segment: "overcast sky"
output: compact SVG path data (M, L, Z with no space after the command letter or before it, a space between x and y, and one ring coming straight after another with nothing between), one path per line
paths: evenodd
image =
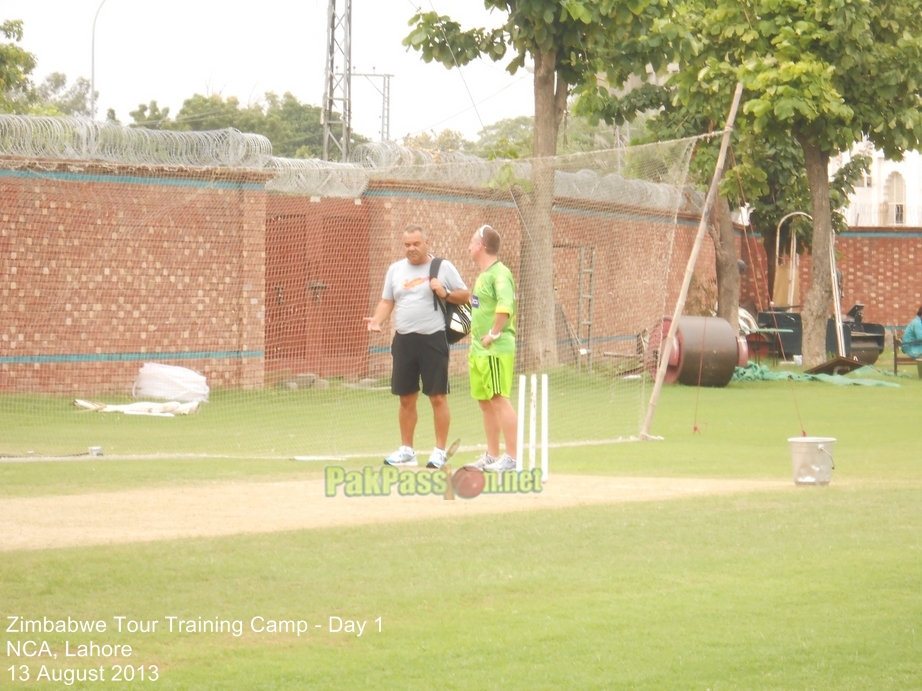
M322 104L328 0L260 0L253 2L229 2L218 0L161 0L151 3L135 0L1 0L0 20L21 19L24 23L23 47L36 56L38 64L33 76L38 83L51 72L64 72L70 85L77 78L95 79L99 120L112 107L121 122L131 122L130 111L153 100L176 116L184 100L196 93L237 97L242 103L259 102L265 92L292 93L299 101L318 106ZM409 31L408 21L418 8L451 16L465 28L500 25L503 15L487 13L481 0L352 0L352 59L354 73L391 73L390 132L392 140L426 131L457 130L473 141L482 127L504 118L533 114L532 74L522 71L513 77L504 70L506 62L477 61L463 68L448 70L439 64L424 64L416 51L408 52L400 43ZM352 77L353 130L372 139L381 138L382 78ZM338 11L343 11L344 0L337 0Z

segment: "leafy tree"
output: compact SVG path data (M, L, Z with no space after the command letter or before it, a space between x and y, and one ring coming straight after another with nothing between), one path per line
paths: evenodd
M46 77L44 81L32 92L31 98L36 102L51 106L61 115L91 117L90 96L90 81L80 76L68 89L66 74L55 72Z
M774 283L775 248L778 223L787 215L796 211L808 212L811 208L810 190L801 147L792 139L772 142L744 133L737 148L738 157L736 166L725 181L725 196L733 206L750 205L752 228L762 236L768 265L768 287L771 295ZM847 228L847 223L841 211L847 204L856 184L870 167L871 159L868 155L856 154L846 164L839 168L829 182L830 214L833 231L840 232ZM803 248L813 247L813 224L802 216L796 216L781 227L778 242L782 248L788 246L793 232Z
M597 73L606 73L611 83L622 84L630 74L644 74L647 63L658 69L666 60L663 49L644 38L665 7L668 0L484 0L485 7L505 13L505 21L499 28L462 30L457 22L433 12L418 13L409 21L413 31L402 42L421 53L424 62L438 61L448 68L464 65L481 56L501 61L509 48L513 54L506 69L514 74L529 58L534 64L535 112L531 193L514 187L532 242L523 243L519 274L534 278L521 286L519 303L522 329L519 357L521 368L533 370L557 364L557 353L553 306L554 298L552 275L545 269L552 264L552 236L553 170L548 159L556 154L559 128L567 105L571 85L586 81Z
M533 149L534 127L534 118L530 116L519 116L514 118L503 119L481 130L479 140L471 146L473 153L486 158L525 158L531 155ZM623 133L619 132L619 128L591 122L588 118L577 116L567 111L564 116L558 134L557 152L561 154L610 149L624 144L627 138L627 130Z
M172 123L169 119L169 107L165 108L161 110L156 100L152 100L148 105L140 104L136 110L128 112L133 121L133 125L144 127L148 129L172 129Z
M770 291L774 282L775 235L778 222L789 212L810 209L810 194L800 146L791 138L770 142L746 129L745 122L738 121L733 137L734 147L728 168L721 185L720 194L709 230L715 244L718 297L717 315L736 325L738 319L739 283L735 238L730 209L748 205L752 227L762 238L768 261L768 285ZM646 84L636 90L618 94L592 86L577 102L574 110L621 125L633 119L644 119L646 134L641 134L640 141L690 136L719 129L728 103L706 99L695 102L706 110L695 112L678 98L677 82L700 69L694 62L681 62L674 65L673 76L667 77L662 85ZM837 172L830 185L830 208L834 227L840 231L847 226L840 211L870 160L864 156L856 156ZM693 160L691 174L702 185L708 184L716 164L718 141L700 144ZM796 216L782 230L783 246L787 246L790 232L796 232L803 246L810 247L813 227L801 216Z
M534 116L519 116L514 118L507 118L487 126L479 133L479 138L474 147L474 152L485 158L503 158L507 159L528 158L534 151Z
M232 95L226 99L219 94L204 95L195 94L185 100L170 129L189 131L198 131L219 130L233 127L243 132L255 132L254 125L264 117L262 109L256 106L241 108L239 100Z
M36 66L36 60L34 55L22 49L18 44L22 40L23 34L22 20L6 20L0 26L0 33L12 42L0 43L0 113L19 113L30 86L29 76Z
M265 104L251 104L243 107L237 98L232 96L225 98L218 93L207 96L196 94L185 100L175 119L169 119L169 108L160 109L155 100L146 105L142 104L130 114L136 125L157 129L167 129L181 131L203 131L235 128L242 132L261 134L269 139L273 148L273 155L290 158L320 158L322 154L322 128L319 107L300 103L290 92L280 97L270 92L265 94ZM369 140L361 135L353 133L353 143L361 143Z
M23 32L22 22L18 20L9 20L0 25L0 33L16 42L0 44L0 112L30 115L71 115L86 116L90 115L89 100L89 81L80 77L68 88L66 75L56 72L49 75L37 88L29 77L37 64L35 56L21 49L16 43L22 40Z
M444 129L437 134L434 132L423 132L414 136L408 136L404 138L404 145L406 146L429 150L450 151L470 151L473 146L471 142L467 141L460 132L449 129Z
M900 158L906 150L919 148L922 139L922 112L919 107L922 84L922 0L811 0L719 0L706 2L690 0L681 7L673 38L681 53L683 68L676 77L675 101L693 112L707 112L707 103L727 103L736 82L742 81L745 88L741 127L768 146L782 150L792 141L801 148L810 194L812 219L813 275L803 308L803 349L805 365L816 366L825 360L825 326L832 298L830 251L833 234L828 164L831 157L866 139L890 158Z
M264 133L273 141L273 149L276 155L293 158L322 158L323 150L323 127L321 121L321 107L301 103L290 93L286 92L280 99L274 93L266 93L267 106L266 118L279 120L279 132L274 140L268 133ZM365 137L352 132L352 145L368 141Z
M587 118L568 113L564 118L558 140L558 151L562 153L572 153L616 148L625 145L631 138L630 128L626 128L622 131L619 125L614 127L601 123L593 122ZM643 131L644 116L640 115L634 120L637 124L636 133L640 135Z

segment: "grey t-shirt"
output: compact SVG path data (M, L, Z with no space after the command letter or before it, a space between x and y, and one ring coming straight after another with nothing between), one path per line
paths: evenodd
M430 262L417 266L404 259L391 264L386 275L382 299L395 301L394 318L394 325L397 332L403 334L410 333L431 334L446 329L442 311L436 307L433 301L433 292L429 286L429 278ZM447 290L467 289L456 267L444 258L439 269L438 278Z

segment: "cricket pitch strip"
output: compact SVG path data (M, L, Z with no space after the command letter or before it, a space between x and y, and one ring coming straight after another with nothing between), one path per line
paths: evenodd
M470 500L443 501L440 496L325 497L323 480L268 482L210 482L172 487L67 495L0 499L0 551L33 550L314 529L392 522L405 522L592 505L665 500L708 495L724 495L795 487L790 482L763 480L625 477L553 474L540 493L483 495Z

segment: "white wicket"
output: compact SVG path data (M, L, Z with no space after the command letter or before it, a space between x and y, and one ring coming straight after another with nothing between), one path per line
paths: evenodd
M537 374L532 373L528 379L525 374L519 376L517 427L517 471L523 470L523 458L525 451L525 405L527 384L530 380L529 412L528 416L529 436L528 452L529 456L529 470L533 470L536 466L538 415L538 401L539 387ZM540 442L542 481L547 482L548 475L548 374L542 374L540 380L541 416L540 421L541 435Z

